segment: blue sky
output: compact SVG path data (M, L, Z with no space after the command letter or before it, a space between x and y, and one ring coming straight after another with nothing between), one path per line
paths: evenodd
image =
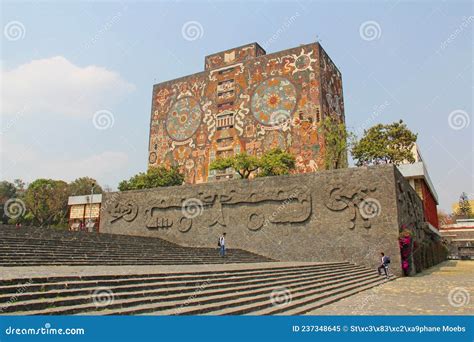
M395 1L377 2L349 1L277 2L273 1L235 2L210 1L190 2L16 2L2 1L1 73L2 77L1 179L21 178L28 181L41 177L69 180L88 175L115 189L119 181L146 169L152 84L204 70L205 55L252 42L259 42L269 53L319 40L343 74L346 122L349 128L357 132L378 122L389 123L402 118L419 135L418 142L440 199L440 207L448 209L464 190L473 198L473 125L472 121L473 27L474 21L472 5L470 1ZM186 24L192 28L183 31Z

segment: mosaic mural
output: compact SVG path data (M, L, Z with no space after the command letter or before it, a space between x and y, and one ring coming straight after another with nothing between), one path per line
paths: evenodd
M194 97L184 97L175 102L167 116L166 125L168 135L174 140L181 141L188 139L196 132L201 122L202 116L202 112L198 102Z
M273 77L261 83L256 89L252 97L251 104L251 110L256 120L260 123L267 126L273 126L278 125L290 119L296 105L296 90L294 85L287 79L279 77Z
M318 43L310 44L267 55L257 43L248 45L207 56L205 60L205 71L178 79L154 85L149 150L149 165L178 166L184 174L187 183L198 183L237 177L232 170L222 171L209 171L209 165L212 160L246 151L251 154L259 155L272 148L281 147L296 156L296 173L312 172L324 168L324 137L320 128L321 121L325 116L330 115L344 122L344 111L341 74Z

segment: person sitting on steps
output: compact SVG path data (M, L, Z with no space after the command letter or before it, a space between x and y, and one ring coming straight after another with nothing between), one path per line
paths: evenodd
M224 232L219 238L218 243L219 248L220 246L220 255L221 257L225 257L225 239L226 233Z
M383 270L385 274L385 275L388 279L388 273L387 271L388 265L390 262L390 258L387 256L382 252L381 253L381 264L378 268L378 271L379 275L382 275L381 270Z

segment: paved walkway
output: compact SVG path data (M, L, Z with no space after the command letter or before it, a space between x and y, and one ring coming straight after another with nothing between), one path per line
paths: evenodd
M323 262L266 262L262 263L209 264L197 265L141 265L133 266L129 265L117 266L109 266L105 265L99 266L37 266L15 267L0 267L0 280L14 279L36 277L73 276L100 275L116 275L139 274L151 274L172 273L195 272L222 271L239 270L263 268L291 267L298 266L327 264Z
M312 315L474 315L474 261L446 261L439 265L431 268L413 277L403 277L321 308L307 314Z

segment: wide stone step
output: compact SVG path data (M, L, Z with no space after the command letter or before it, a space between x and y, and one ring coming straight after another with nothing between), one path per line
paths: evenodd
M221 264L244 263L249 263L248 260L243 260L239 259L229 260L212 259L208 260L191 259L181 260L158 260L146 261L137 259L113 261L111 260L93 260L87 259L82 261L66 260L44 261L32 261L27 263L17 262L0 263L0 267L17 267L40 266L87 266L98 265L111 266L115 265L119 266L121 265L125 266L142 265L173 265L180 264L178 265L207 264ZM262 260L254 260L250 262L258 263L262 262Z
M13 267L46 266L91 266L102 265L106 266L121 265L125 266L142 265L174 265L211 264L222 264L245 263L259 263L264 262L260 259L250 260L235 258L237 259L223 259L219 258L213 259L203 259L191 258L182 260L176 259L156 259L148 261L148 260L135 259L125 260L92 260L88 259L80 260L66 260L32 261L26 263L10 261L5 263L0 262L0 267Z
M84 242L79 243L74 241L53 241L49 242L41 241L34 241L30 239L29 240L15 241L10 240L1 242L0 248L4 249L13 246L24 247L51 248L55 248L67 245L78 249L83 248L93 248L97 247L108 248L117 248L121 247L135 250L141 248L151 249L156 248L184 248L176 245L150 244L144 245L140 244L124 243L99 243L91 241L86 243Z
M314 309L321 305L326 305L346 297L342 294L352 291L359 292L386 282L386 279L373 273L370 277L362 278L356 281L351 281L343 283L338 286L330 286L323 289L311 289L301 292L295 294L291 291L287 302L279 303L282 305L274 305L271 301L263 303L259 305L250 305L234 308L228 308L221 310L208 312L208 314L217 315L268 315L283 314L292 315L301 314ZM294 311L300 313L291 313ZM307 309L299 309L305 307ZM327 304L322 304L324 302Z
M255 284L260 284L274 281L275 279L280 280L287 280L292 279L298 275L300 279L317 275L321 276L336 275L344 273L350 268L347 266L346 268L340 267L337 273L333 270L323 269L317 271L296 269L277 272L258 272L246 274L230 276L226 274L222 275L213 275L194 277L171 277L167 279L165 277L155 278L145 278L129 279L125 281L87 281L71 283L59 283L59 287L53 288L54 285L46 283L42 284L13 286L0 288L4 294L0 295L0 304L8 302L13 292L17 302L42 298L40 299L85 295L90 295L98 288L106 287L115 293L120 293L141 291L146 294L146 291L152 291L158 288L166 288L167 293L182 293L184 288L196 287L201 285L203 281L209 284L206 288L223 288L235 285L236 283ZM22 293L17 293L20 288ZM353 266L351 270L356 270Z
M205 256L216 256L220 252L216 249L214 250L199 251L189 250L166 250L146 251L142 251L138 253L134 253L126 251L109 251L105 250L101 252L99 251L86 251L88 252L70 250L66 251L13 251L6 253L0 252L0 254L6 258L11 258L15 256L34 256L36 255L45 257L48 256L60 257L62 256L67 257L76 255L99 256L106 256L110 255L117 256L131 256L140 257L153 256L151 257L160 256L182 256L184 257L196 255ZM255 256L255 255L237 250L227 250L226 256L238 255L243 257L248 256Z
M52 229L27 227L19 229L10 226L0 225L0 266L9 267L27 266L92 265L137 265L208 264L249 263L273 261L272 259L253 253L237 249L227 250L226 258L220 258L217 246L213 248L183 247L160 238L119 235L61 231L56 231Z
M253 286L242 286L238 283L232 287L221 289L213 289L209 290L201 287L187 289L186 293L181 292L177 294L163 294L167 290L162 290L160 295L156 295L150 294L144 297L141 292L132 294L127 292L126 298L120 298L121 294L114 294L114 300L105 310L97 309L96 305L92 302L91 297L69 298L63 301L59 300L52 302L47 301L36 304L43 306L50 304L49 308L31 311L31 307L23 305L23 307L28 307L28 314L75 314L79 313L96 314L130 314L140 312L150 312L150 304L153 310L174 310L177 305L181 305L185 302L192 306L195 302L199 302L201 306L207 304L220 302L226 300L233 300L244 297L252 297L259 294L268 292L276 286L291 285L292 287L297 286L317 286L323 282L330 282L334 283L346 281L338 278L347 279L361 277L367 277L367 271L357 272L357 273L351 277L347 274L341 275L332 281L330 276L322 277L317 275L302 279L295 278L295 279L282 281L276 280L267 284L260 284ZM66 306L67 303L76 305ZM56 307L61 303L61 307Z
M19 235L15 236L11 235L10 236L6 236L0 232L0 236L3 241L16 241L14 242L30 241L33 243L41 242L44 243L53 243L57 241L61 241L73 243L77 243L114 244L128 244L135 245L139 244L146 245L176 245L176 244L162 239L152 238L141 238L140 240L127 238L117 239L109 234L105 237L98 239L91 239L84 235L72 238L58 234L57 236L25 236Z
M214 251L211 253L177 253L167 252L152 254L124 254L112 253L108 254L106 253L100 254L95 252L91 253L51 253L42 253L34 254L18 253L5 255L1 255L3 260L14 260L20 257L27 259L36 257L43 260L58 258L72 258L76 257L95 258L106 258L111 259L115 257L132 258L138 259L139 258L189 258L197 257L208 258L212 258L219 257L218 251ZM228 258L234 257L249 258L255 257L250 254L235 252L230 252L225 256Z
M383 277L379 277L379 279L374 281L369 280L361 283L356 286L351 286L343 288L333 291L322 298L323 299L310 297L304 300L299 303L300 306L296 306L290 310L283 310L276 313L279 315L300 315L305 314L311 311L333 303L340 300L351 296L361 292L383 284L389 281ZM253 312L254 316L259 313Z
M31 279L25 278L15 278L0 280L0 287L15 287L24 282L28 282L37 285L67 282L68 283L77 281L78 283L92 281L90 282L115 281L121 282L124 281L133 281L135 280L142 281L149 278L182 279L188 280L191 279L198 279L201 277L205 277L226 275L233 276L243 274L265 274L268 272L285 272L297 269L300 270L324 270L328 268L345 267L358 267L348 262L326 262L322 263L298 264L298 266L282 266L278 264L270 263L264 263L265 267L261 267L255 268L252 264L247 268L216 270L212 268L210 270L195 272L163 273L123 274L117 275L113 274L105 275L93 275L61 276L35 277Z
M204 314L223 309L233 307L237 307L250 304L255 308L265 307L272 304L271 300L273 291L283 286L293 294L304 293L305 291L317 289L317 291L323 292L339 286L344 283L356 283L368 278L377 276L371 275L367 271L354 274L346 274L340 277L333 279L329 278L304 281L297 280L287 283L275 283L271 285L254 290L240 292L236 294L222 295L212 295L203 299L197 298L185 301L187 305L179 307L179 310L176 309L177 302L168 303L159 303L116 310L104 310L100 312L108 315L137 314L146 313L164 315L191 315Z
M234 293L251 289L259 289L269 287L273 287L277 284L291 284L295 282L295 276L290 276L285 278L280 276L280 278L274 277L272 279L242 282L222 282L214 286L207 286L208 282L205 278L200 282L195 283L191 286L181 286L177 284L173 287L167 287L165 283L158 284L157 288L139 291L115 292L113 288L104 288L108 291L112 291L114 299L114 306L121 306L133 304L147 303L159 297L161 301L180 300L186 300L192 293L201 292L194 297L206 296L212 294ZM92 297L90 292L85 296L69 296L65 293L63 297L49 298L41 298L41 300L28 300L21 302L16 302L5 309L4 312L10 312L22 310L38 310L55 306L62 306L84 304L89 305L89 309L96 309L95 305L91 303ZM340 272L329 275L309 274L302 276L298 276L298 282L313 282L319 279L330 279L334 280L343 277L347 277L347 273ZM206 291L200 291L202 284L206 284ZM355 276L363 272L353 272Z
M218 271L193 273L150 274L136 275L104 276L59 277L35 278L31 280L23 278L0 281L0 294L5 294L17 292L20 287L24 291L33 291L37 290L46 291L57 289L69 289L93 286L113 286L128 285L136 283L147 283L159 281L175 281L179 282L192 281L197 281L204 278L209 279L225 279L229 277L233 279L240 277L263 277L280 274L312 272L332 272L335 268L342 269L350 269L355 267L347 263L338 263L332 264L328 263L327 265L302 266L297 268L291 267L279 267L252 269Z
M147 244L177 245L176 244L160 238L152 237L144 237L124 235L96 233L95 234L71 232L65 231L51 232L51 229L45 229L42 231L38 230L34 232L27 233L23 230L11 230L0 228L0 240L16 239L18 241L27 239L49 241L57 241L55 240L69 241L103 243Z

